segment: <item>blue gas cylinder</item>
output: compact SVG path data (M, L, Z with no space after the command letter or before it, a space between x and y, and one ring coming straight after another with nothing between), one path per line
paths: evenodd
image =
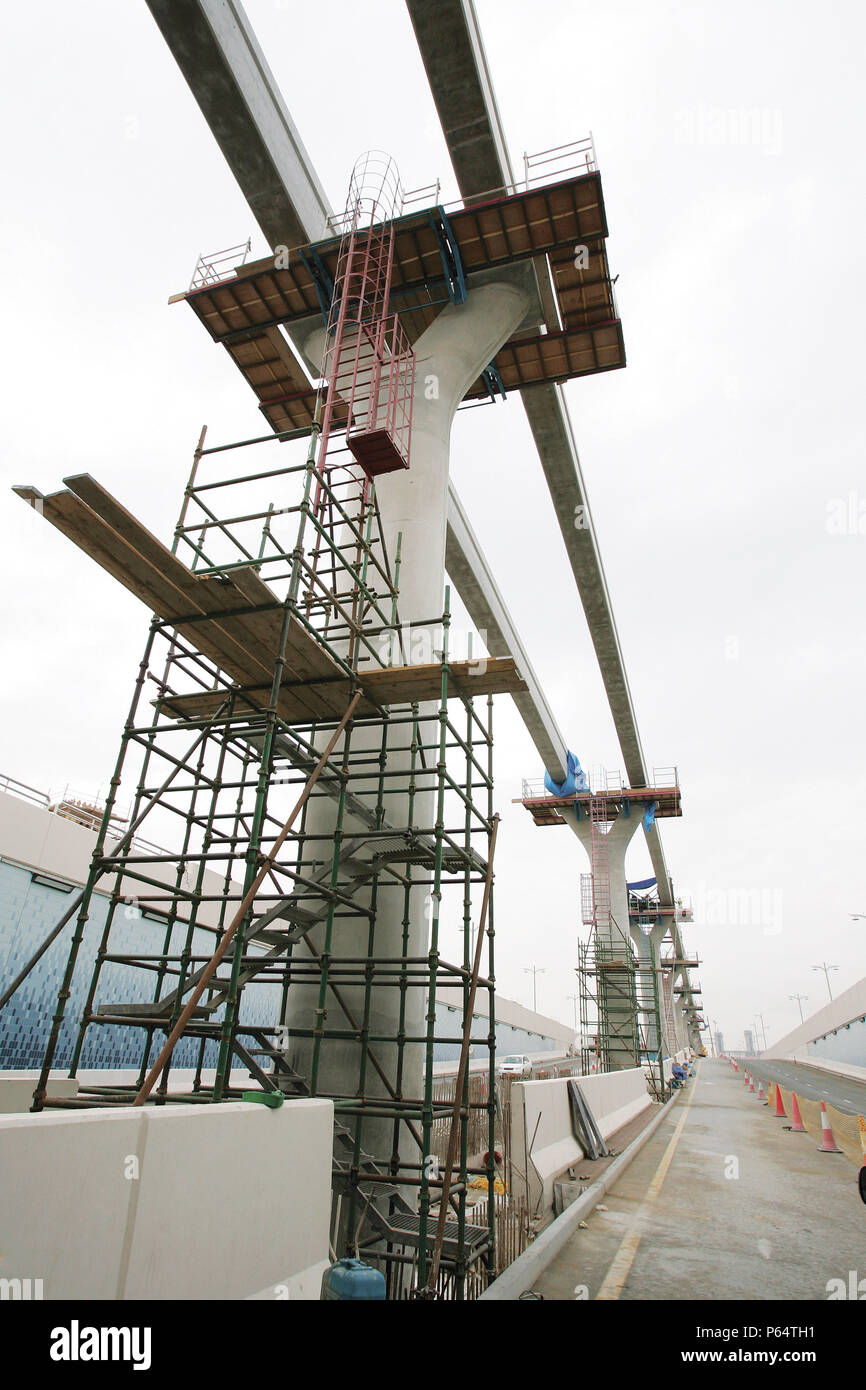
M321 1288L321 1299L351 1301L386 1300L386 1287L383 1273L355 1258L343 1258L332 1265L324 1272Z

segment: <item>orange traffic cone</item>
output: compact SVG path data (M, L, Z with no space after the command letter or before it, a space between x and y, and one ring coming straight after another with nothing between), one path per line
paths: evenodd
M776 1104L775 1106L774 1117L787 1118L783 1103L781 1087L777 1082L775 1090L775 1098Z
M806 1128L803 1123L796 1093L792 1091L792 1119L791 1132L806 1132Z
M749 1089L753 1094L755 1089L754 1084L754 1079L750 1074L749 1081Z
M744 1085L748 1087L749 1083L749 1073L744 1070Z
M763 1084L762 1078L759 1077L759 1081L758 1098L766 1103L764 1099L764 1095Z
M839 1153L843 1152L838 1147L835 1140L826 1109L825 1103L821 1100L821 1110L822 1142L818 1147L820 1152Z

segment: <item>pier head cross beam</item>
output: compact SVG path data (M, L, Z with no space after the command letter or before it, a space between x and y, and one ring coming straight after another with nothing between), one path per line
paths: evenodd
M678 782L664 787L622 787L619 775L611 780L605 775L604 786L593 790L588 786L537 790L527 783L521 801L539 827L568 825L586 850L591 864L594 935L593 947L599 974L599 1003L610 1039L609 1062L612 1069L624 1069L638 1064L640 1055L639 1014L647 1011L639 1007L634 973L637 966L646 972L655 958L659 942L669 928L660 924L666 914L676 941L678 937L673 911L662 907L651 938L644 938L631 922L625 864L627 849L638 827L652 827L656 818L681 816L681 796Z

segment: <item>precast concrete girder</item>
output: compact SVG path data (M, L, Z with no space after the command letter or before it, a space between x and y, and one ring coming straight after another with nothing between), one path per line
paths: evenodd
M631 786L648 786L648 779L616 626L597 544L567 406L560 386L539 386L521 392L588 622ZM493 90L473 0L406 0L408 9L461 193L467 203L486 191L514 183L505 137ZM662 906L673 905L670 881L658 829L654 824L646 836Z
M279 245L296 246L318 241L328 234L328 220L333 212L243 9L235 0L146 0L150 10L231 169L261 229L273 249Z
M566 742L558 727L515 627L454 487L449 488L445 566L477 630L484 635L490 657L513 656L529 689L525 694L515 695L513 699L545 767L555 782L561 783L566 778Z

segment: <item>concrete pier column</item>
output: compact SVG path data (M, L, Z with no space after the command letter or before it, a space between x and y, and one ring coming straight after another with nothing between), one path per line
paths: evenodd
M454 414L469 387L535 306L527 277L505 271L502 278L472 287L464 304L447 306L415 344L416 374L410 468L377 479L377 496L392 562L398 533L403 533L399 581L399 619L403 625L442 618L450 443ZM318 1092L356 1095L363 1053L356 1041L326 1041L322 1044L318 1078ZM393 958L402 955L404 893L394 882L378 887L373 954ZM395 987L373 984L368 1024L371 1035L397 1036L401 991ZM366 956L369 951L369 927L364 917L336 917L330 947L334 956ZM408 954L422 958L428 951L431 904L423 887L411 893ZM306 831L323 836L314 849L326 861L330 858L336 811L332 802L321 798L311 804ZM291 1028L313 1028L318 989L295 984L289 991L285 1021ZM401 1094L411 1099L422 1095L423 1047L419 1044L405 1047ZM365 1119L361 1148L385 1159L391 1152L391 1120ZM426 1030L425 990L412 986L405 995L405 1034L420 1039ZM407 827L407 800L401 778L389 782L384 802L385 816L397 830ZM409 768L409 754L398 749L412 738L408 724L389 738L388 772ZM416 796L412 818L415 828L433 827L436 813L435 797L431 789ZM390 1080L396 1075L396 1045L378 1041L370 1044ZM364 1016L364 988L341 985L340 992L357 1021ZM297 1037L291 1048L300 1073L309 1075L313 1042ZM357 727L352 736L352 749L379 750L380 732ZM328 997L326 1031L346 1029L348 1021L333 996ZM387 1089L368 1062L364 1090L369 1095L387 1095ZM311 362L320 359L324 335L320 329L303 345ZM349 815L344 822L344 839L363 833L363 823ZM309 934L317 952L322 951L323 929L317 927ZM356 892L355 902L370 905L370 888ZM425 725L426 742L437 739L436 724ZM417 1150L403 1143L400 1151L417 1163ZM307 950L305 940L295 947L302 959ZM436 756L426 755L426 764L435 766Z
M634 925L631 929L631 934L637 948L640 967L645 973L645 990L653 989L653 996L657 1003L659 1014L659 1026L664 1027L664 1004L659 973L659 948L666 931L666 924L662 918L657 917L654 923L647 923L642 926ZM647 1051L652 1055L657 1054L663 1034L660 1034L654 1018L650 1017L647 1021L647 1032L646 1041Z
M615 926L611 927L611 942L622 942L622 937L629 938L628 890L626 885L625 860L628 847L634 835L642 823L642 810L632 806L630 815L620 811L606 834L610 879L610 911ZM591 822L588 815L582 811L579 820L576 815L566 817L568 823L581 842L592 864Z
M635 982L631 964L629 916L625 868L626 852L633 836L642 823L642 811L632 806L630 814L620 812L606 833L610 886L610 924L600 924L597 934L597 955L605 957L596 961L599 1010L606 1020L610 1066L612 1070L626 1069L639 1064L640 1044L634 992ZM565 819L581 842L592 864L592 829L590 817L583 810L578 818L576 806L574 813Z

